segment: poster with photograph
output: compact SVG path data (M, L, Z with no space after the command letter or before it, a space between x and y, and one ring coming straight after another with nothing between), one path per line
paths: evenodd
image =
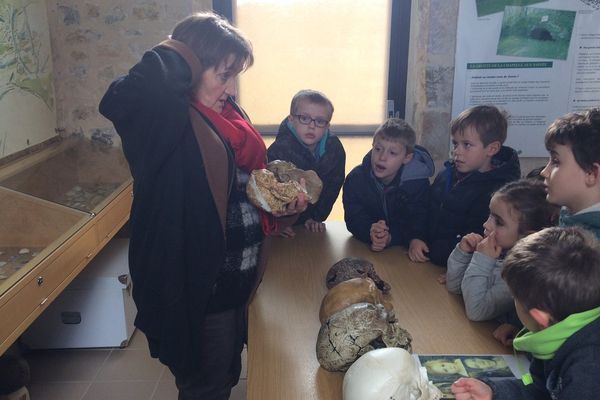
M421 366L425 368L427 372L428 378L444 395L444 399L454 399L450 388L453 382L462 377L501 379L521 377L523 371L529 370L529 361L523 356L518 357L506 355L418 355L417 358Z
M506 143L525 157L547 157L543 137L547 127L554 119L569 112L584 110L593 107L600 107L600 8L600 0L555 0L543 1L521 0L461 0L459 7L452 116L456 116L466 108L481 104L492 104L507 112L509 119L508 137Z

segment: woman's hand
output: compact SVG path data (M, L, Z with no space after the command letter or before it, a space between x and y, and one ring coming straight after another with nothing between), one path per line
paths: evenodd
M287 207L285 211L280 213L278 212L273 212L272 215L276 217L284 217L293 215L301 213L306 210L308 204L306 200L306 197L304 193L299 193L297 198L291 202L287 204Z
M452 384L451 389L457 400L492 400L492 390L488 385L479 380L472 378L461 378Z

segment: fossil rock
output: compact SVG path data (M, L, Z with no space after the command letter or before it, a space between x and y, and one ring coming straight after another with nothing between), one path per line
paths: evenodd
M316 351L318 360L322 367L329 371L346 371L352 363L362 355L376 348L393 347L401 347L410 352L412 339L408 331L401 328L396 321L392 320L382 304L375 305L368 303L356 303L334 314L322 325L317 338Z
M279 182L271 171L264 169L252 171L246 189L249 200L256 206L270 213L277 212L281 213L285 211L287 204L296 199L300 193L306 193L306 191L297 181Z
M311 170L305 171L296 167L293 163L280 160L275 160L267 164L267 169L273 173L279 182L286 182L293 181L300 182L301 177L305 179L306 190L311 199L310 202L313 204L318 201L323 185L321 180L315 171Z
M385 294L389 293L390 289L390 285L379 277L375 270L373 264L366 260L355 257L349 257L340 260L333 265L328 272L326 278L326 285L329 290L341 282L354 278L369 278L373 280L378 288Z
M328 291L322 301L319 314L320 322L323 323L333 314L355 303L361 303L382 304L385 308L390 318L393 318L393 305L384 299L381 292L370 278L355 278L342 282Z

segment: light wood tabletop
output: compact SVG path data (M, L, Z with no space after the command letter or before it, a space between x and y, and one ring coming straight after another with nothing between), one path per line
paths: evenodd
M402 247L392 247L378 253L370 251L369 246L351 237L343 222L328 222L325 233L311 233L296 226L297 235L290 239L272 237L266 272L249 312L248 371L247 396L249 400L314 399L341 400L343 373L332 373L321 368L316 357L316 341L320 326L319 311L321 300L327 291L325 279L328 270L337 261L345 257L361 257L372 262L380 277L391 285L391 299L400 325L411 333L413 340L413 352L420 354L508 354L511 350L504 347L491 336L496 323L469 322L466 317L461 297L448 293L444 285L439 284L436 279L445 270L430 264L412 263Z

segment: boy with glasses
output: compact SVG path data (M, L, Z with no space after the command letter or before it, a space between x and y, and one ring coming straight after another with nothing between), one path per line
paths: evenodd
M434 163L426 149L415 144L416 134L410 125L400 118L389 118L374 133L372 149L365 156L361 165L354 168L349 174L344 185L343 202L347 229L358 239L371 245L372 251L381 251L390 245L401 245L407 247L415 240L425 240L427 225L427 212L429 192L429 178L434 174Z
M290 113L281 124L275 140L268 149L268 161L280 160L289 161L304 170L314 170L322 181L323 187L318 201L314 204L309 204L308 208L299 217L296 224L302 224L311 232L321 232L325 230L324 222L329 215L343 185L345 173L345 152L340 140L328 130L334 109L333 104L324 94L314 90L301 90L293 97L290 108ZM294 236L294 232L291 227L280 232L281 236L288 237Z

